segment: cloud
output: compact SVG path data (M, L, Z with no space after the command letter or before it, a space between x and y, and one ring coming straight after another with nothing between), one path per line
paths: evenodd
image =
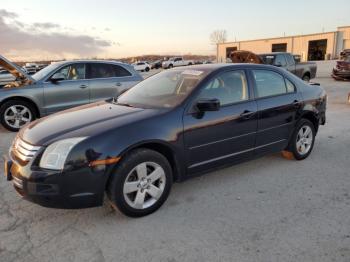
M106 48L113 44L109 41L83 34L73 35L67 32L58 24L48 22L46 23L35 23L30 25L26 25L16 19L18 18L16 13L9 12L3 9L0 9L0 54L6 55L8 54L14 57L20 57L21 53L25 56L31 51L35 52L34 56L40 58L44 53L46 58L49 54L54 57L64 57L68 55L78 57L85 57L97 55ZM37 30L30 30L33 26Z
M36 28L43 29L56 29L62 27L58 24L49 22L41 23L37 23L39 22L35 23L32 25Z
M4 9L0 9L0 19L1 17L10 18L16 18L17 16L17 14L12 12L8 12L8 11Z

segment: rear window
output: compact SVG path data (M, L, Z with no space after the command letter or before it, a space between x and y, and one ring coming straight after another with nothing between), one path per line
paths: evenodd
M275 55L260 55L260 56L265 64L267 64L272 65L275 59Z
M118 77L122 77L131 76L131 73L127 70L121 66L112 64L94 63L88 65L88 78L90 79L107 78Z
M285 81L283 76L275 72L266 70L253 70L253 73L256 84L256 87L257 97L262 98L260 97L265 97L279 95L287 93L287 89ZM292 89L292 87L288 87L288 89Z

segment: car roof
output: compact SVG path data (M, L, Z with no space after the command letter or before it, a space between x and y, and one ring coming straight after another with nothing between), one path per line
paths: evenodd
M242 63L220 63L216 64L205 64L186 66L185 69L190 70L201 70L206 72L207 73L213 72L222 69L226 68L230 68L235 69L235 68L240 69L245 68L250 69L248 68L255 69L259 68L262 69L270 69L277 70L279 69L274 66L263 64L262 64ZM182 69L184 69L183 66Z
M62 65L68 63L102 63L124 65L128 65L127 63L119 62L121 61L109 60L98 60L86 59L84 60L69 60L56 62L55 64L59 64Z

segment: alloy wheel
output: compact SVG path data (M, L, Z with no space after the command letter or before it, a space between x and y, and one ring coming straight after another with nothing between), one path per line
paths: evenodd
M19 129L20 128L31 121L32 119L32 114L31 112L26 106L22 105L13 105L11 106L5 110L4 117L6 124L13 128Z
M312 145L313 139L313 134L312 129L307 125L305 125L301 127L297 135L296 143L296 147L298 152L300 155L304 155L308 153L310 150Z
M165 188L166 178L164 169L156 163L152 162L144 162L139 164L134 168L129 173L126 178L123 187L123 192L125 200L130 207L137 209L144 209L148 208L152 206L159 200L163 193Z

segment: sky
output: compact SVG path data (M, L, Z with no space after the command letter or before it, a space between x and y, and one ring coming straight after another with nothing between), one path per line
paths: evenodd
M210 43L209 36L215 30L227 30L227 41L244 40L300 34L315 33L325 31L335 31L338 26L350 25L350 0L344 0L247 0L243 1L229 0L177 0L173 1L159 0L113 0L73 0L48 1L42 0L1 0L0 7L0 54L14 60L21 60L87 58L118 58L150 54L167 55L165 54L182 55L186 54L215 55L216 48Z

